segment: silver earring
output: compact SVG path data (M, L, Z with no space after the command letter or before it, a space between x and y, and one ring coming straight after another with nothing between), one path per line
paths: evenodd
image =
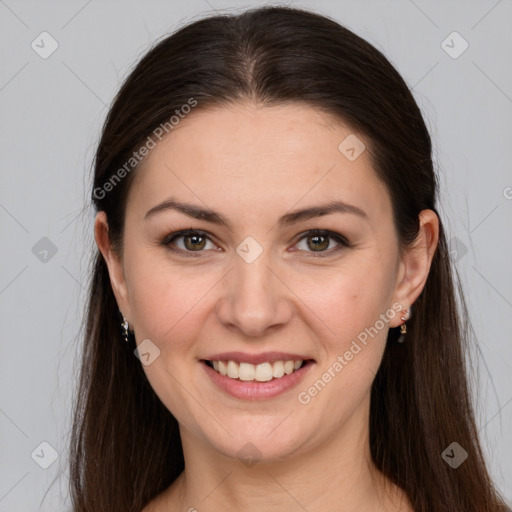
M127 344L130 344L133 339L134 335L134 331L129 329L129 323L121 312L120 313L123 320L121 324L121 333L122 341Z
M129 330L129 325L127 320L123 317L123 321L122 325L123 331L123 341L126 343L128 343Z

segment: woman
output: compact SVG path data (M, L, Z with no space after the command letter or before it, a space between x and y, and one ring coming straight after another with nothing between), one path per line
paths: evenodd
M459 312L443 224L436 210L437 185L432 162L430 137L415 101L399 74L378 50L336 22L308 11L268 6L235 16L217 16L195 21L159 43L144 56L122 86L107 117L96 155L92 198L97 211L94 229L98 247L91 283L83 360L71 445L71 489L75 511L184 511L251 510L482 512L504 510L504 504L489 477L478 439L464 366L466 313L463 298Z

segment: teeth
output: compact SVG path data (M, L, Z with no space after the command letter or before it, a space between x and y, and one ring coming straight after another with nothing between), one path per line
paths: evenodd
M229 361L213 361L213 368L222 375L234 379L238 379L242 381L253 381L264 382L272 380L274 378L279 378L292 373L301 367L303 360L294 360L267 362L256 365L244 362L240 363L231 360Z
M294 361L286 361L284 364L284 373L288 375L292 373L294 369Z
M239 377L239 365L233 361L229 361L227 365L227 376L231 378L236 379Z
M246 363L241 363L239 365L233 361L229 361L228 365L236 366L239 370L236 375L242 380L247 381L251 381L255 379L255 369L254 365ZM229 374L228 372L228 376L234 378Z
M273 376L273 372L271 364L267 362L268 363L263 363L256 366L255 373L255 380L262 382L268 381L272 380ZM252 366L254 365L249 365Z
M273 377L275 378L279 378L283 376L284 374L284 362L282 361L277 361L273 363Z

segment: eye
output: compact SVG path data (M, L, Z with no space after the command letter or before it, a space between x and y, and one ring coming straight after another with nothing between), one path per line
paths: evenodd
M196 257L200 254L193 254L203 252L204 249L208 249L207 244L211 243L210 249L216 249L216 245L212 241L207 233L197 230L186 230L169 234L162 242L163 245L173 252L186 256ZM350 246L349 242L340 234L326 230L315 229L307 232L299 239L299 243L306 239L306 249L299 249L306 252L319 253L326 253L325 256L330 255ZM338 246L330 248L332 240L337 242ZM312 257L324 256L324 254L313 254ZM177 241L183 241L179 244Z
M307 232L299 241L306 240L306 249L300 249L315 253L327 253L326 256L336 253L344 248L350 247L350 245L346 239L341 235L332 231L315 229ZM332 239L337 242L338 246L330 249ZM318 257L314 253L313 257ZM324 254L320 254L322 257Z
M196 256L192 253L204 252L203 251L209 241L213 246L212 248L216 247L205 232L194 230L188 230L171 234L162 242L169 250L180 253L186 256ZM183 246L175 242L181 239L183 240ZM172 247L173 245L178 247Z

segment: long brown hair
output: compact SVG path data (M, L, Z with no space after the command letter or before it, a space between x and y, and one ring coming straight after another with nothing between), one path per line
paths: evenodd
M386 58L370 44L331 19L304 10L285 7L263 7L235 15L216 15L193 22L155 44L134 68L118 92L106 118L95 157L92 200L97 211L106 211L112 245L122 255L126 200L135 172L143 172L138 162L126 165L154 132L193 99L196 110L246 100L265 106L298 101L336 116L368 141L373 167L392 197L394 221L402 249L415 240L419 226L418 213L423 209L436 210L438 184L432 161L431 139L419 109L405 82ZM370 432L371 454L376 467L405 491L416 512L497 512L504 503L492 484L479 444L466 371L468 324L465 301L449 256L445 232L441 222L438 245L425 288L413 306L405 344L395 343L396 329L390 329L383 359L371 389ZM85 325L82 367L76 397L71 441L70 486L74 512L137 512L173 482L185 467L177 421L155 395L136 356L119 341L120 316L104 260L98 250L94 257ZM454 440L469 454L467 460L454 470L440 455Z

